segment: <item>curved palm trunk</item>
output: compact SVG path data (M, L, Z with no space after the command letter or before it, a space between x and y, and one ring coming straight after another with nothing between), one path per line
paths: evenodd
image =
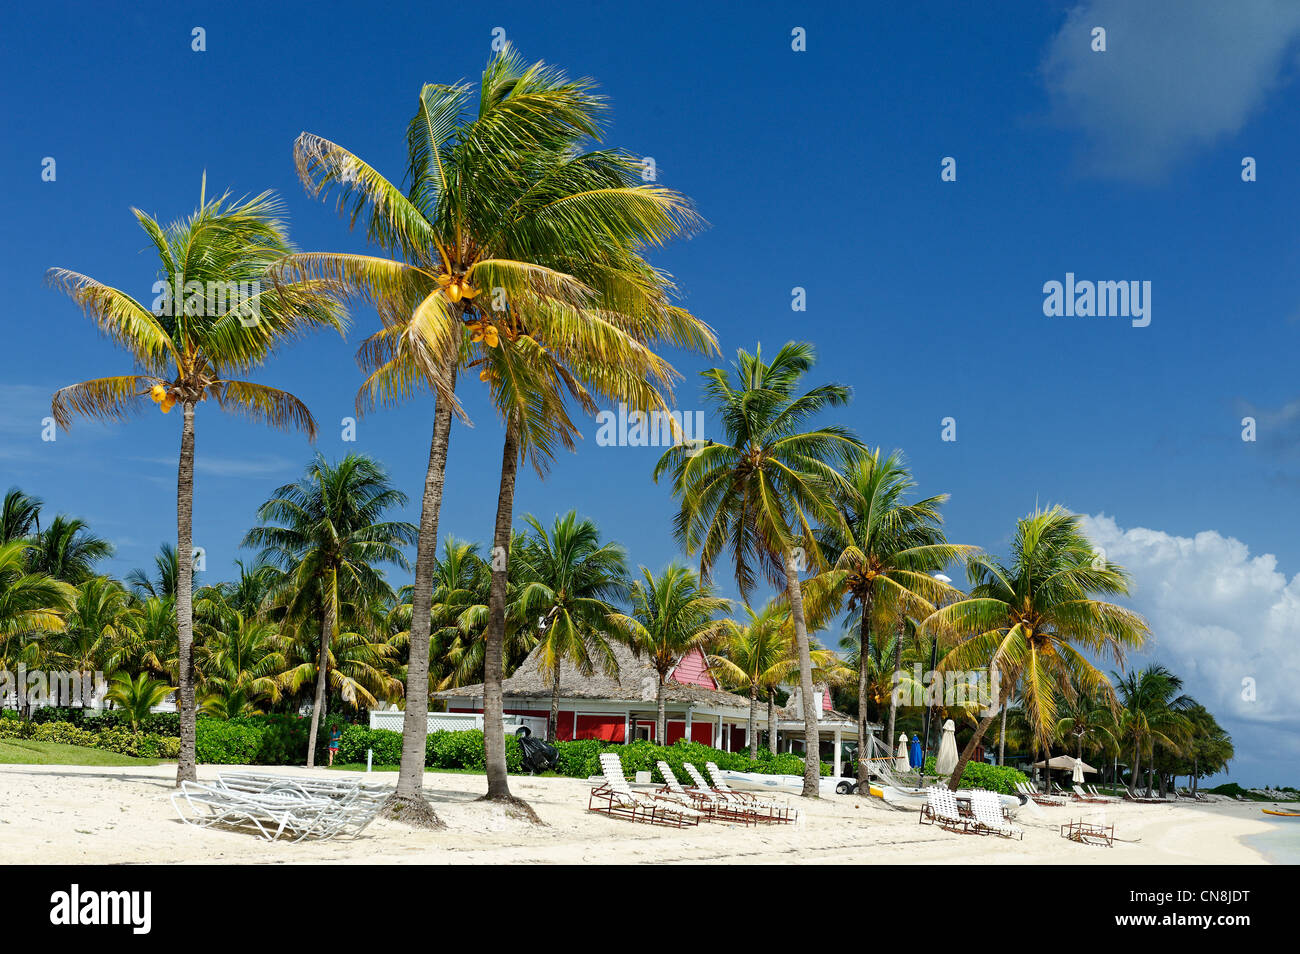
M805 744L806 748L802 797L819 798L820 786L820 767L818 715L814 701L811 658L803 604L801 585L791 551L787 547L782 553L799 662L802 705L805 728Z
M176 602L178 649L178 697L180 746L178 756L176 784L196 780L196 718L193 639L192 598L193 563L192 516L194 445L194 405L187 400L183 405L183 428L178 470L177 499L177 558L178 568Z
M891 684L895 685L890 695L890 704L887 729L884 737L892 746L896 724L897 702L897 684L893 682L891 676ZM902 641L905 629L904 624L900 621L899 629L895 642L895 649L893 657L893 672L897 674L901 666Z
M777 727L776 720L775 693L773 689L769 688L767 702L768 742L769 751L775 755L778 750Z
M310 727L306 765L309 769L314 767L316 746L319 728L327 703L327 677L330 646L337 627L338 599L337 569L331 571L323 608L323 619L318 656L318 669Z
M551 703L547 729L547 742L556 742L558 735L559 693L561 660L557 658L552 683Z
M1007 707L1003 705L1001 715L1001 721L999 735L999 741L998 766L1004 765L1005 741L1007 711Z
M756 686L750 685L750 704L747 731L747 737L749 744L749 756L750 760L756 760L758 747L757 724L757 714L758 706Z
M858 727L857 768L858 794L865 796L869 795L868 772L867 724L868 720L868 684L870 657L870 641L868 625L874 598L869 590L862 604L863 610L860 624L859 641L858 704Z
M962 751L957 764L948 782L949 791L956 791L965 769L989 727L997 716L996 712L982 718L975 732ZM1014 684L1004 685L999 700L999 707L1003 708L1014 690ZM1049 771L1045 768L1045 774Z
M451 401L438 397L435 404L434 423L424 487L416 559L406 687L401 765L392 807L399 801L410 802L421 797L426 759L432 588L437 549L438 527L452 417Z
M509 788L503 728L503 655L508 564L514 494L518 464L517 424L513 417L507 423L502 459L498 506L493 539L492 568L489 601L489 619L485 641L484 676L484 725L488 799L507 800L512 798Z

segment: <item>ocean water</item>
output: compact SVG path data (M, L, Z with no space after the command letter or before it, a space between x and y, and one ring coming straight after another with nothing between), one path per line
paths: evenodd
M1271 830L1254 835L1246 836L1243 840L1248 846L1263 853L1271 862L1279 864L1300 864L1300 818L1288 818L1261 816L1269 822ZM1285 806L1291 811L1291 806Z

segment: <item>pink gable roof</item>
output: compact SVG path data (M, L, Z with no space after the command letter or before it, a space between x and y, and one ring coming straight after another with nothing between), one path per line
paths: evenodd
M707 670L707 662L703 653L698 647L690 651L681 658L675 668L672 675L672 681L685 685L691 685L708 689L719 689L717 682Z

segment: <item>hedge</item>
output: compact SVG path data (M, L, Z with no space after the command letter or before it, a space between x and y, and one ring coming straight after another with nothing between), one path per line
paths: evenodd
M1006 766L997 766L982 762L969 761L959 782L959 788L975 788L988 790L1010 795L1018 795L1015 786L1029 781L1025 775L1016 769ZM926 758L924 770L926 774L935 775L935 756Z
M99 749L133 757L167 759L177 758L179 750L179 739L145 732L133 733L129 729L111 725L96 729L87 729L65 722L47 722L25 721L7 718L0 721L0 737L19 738L37 741L67 744Z
M625 745L592 739L555 743L558 753L557 775L583 779L600 773L599 754L614 751L620 756L625 772L650 771L655 781L664 782L655 766L658 760L666 761L681 781L689 778L681 764L691 761L703 772L705 763L711 761L724 769L770 774L802 775L803 757L788 753L773 754L760 748L758 759L751 761L746 753L728 753L697 743L680 741L671 746L662 746L646 741L638 741ZM481 771L485 769L485 754L482 730L438 731L429 734L426 743L425 767ZM347 764L366 763L368 749L373 752L373 766L393 766L401 764L402 734L391 730L374 730L361 726L349 726L343 733L336 761ZM517 739L512 736L506 738L507 769L514 773L522 772L522 750ZM830 775L830 765L822 764L821 775Z

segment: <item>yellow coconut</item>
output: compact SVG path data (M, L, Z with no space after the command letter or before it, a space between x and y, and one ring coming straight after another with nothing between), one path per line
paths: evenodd
M161 403L167 395L167 390L165 386L161 384L155 384L150 390L150 398L156 403Z
M176 399L170 395L167 395L160 403L161 410L165 414L169 412L176 402Z
M437 276L437 281L440 286L445 288L451 282L451 278L449 274L444 273Z
M489 381L491 377L491 373L487 368L481 371L479 376L480 380L485 382Z
M458 283L452 283L448 289L448 295L452 302L457 302L462 298L461 287Z

